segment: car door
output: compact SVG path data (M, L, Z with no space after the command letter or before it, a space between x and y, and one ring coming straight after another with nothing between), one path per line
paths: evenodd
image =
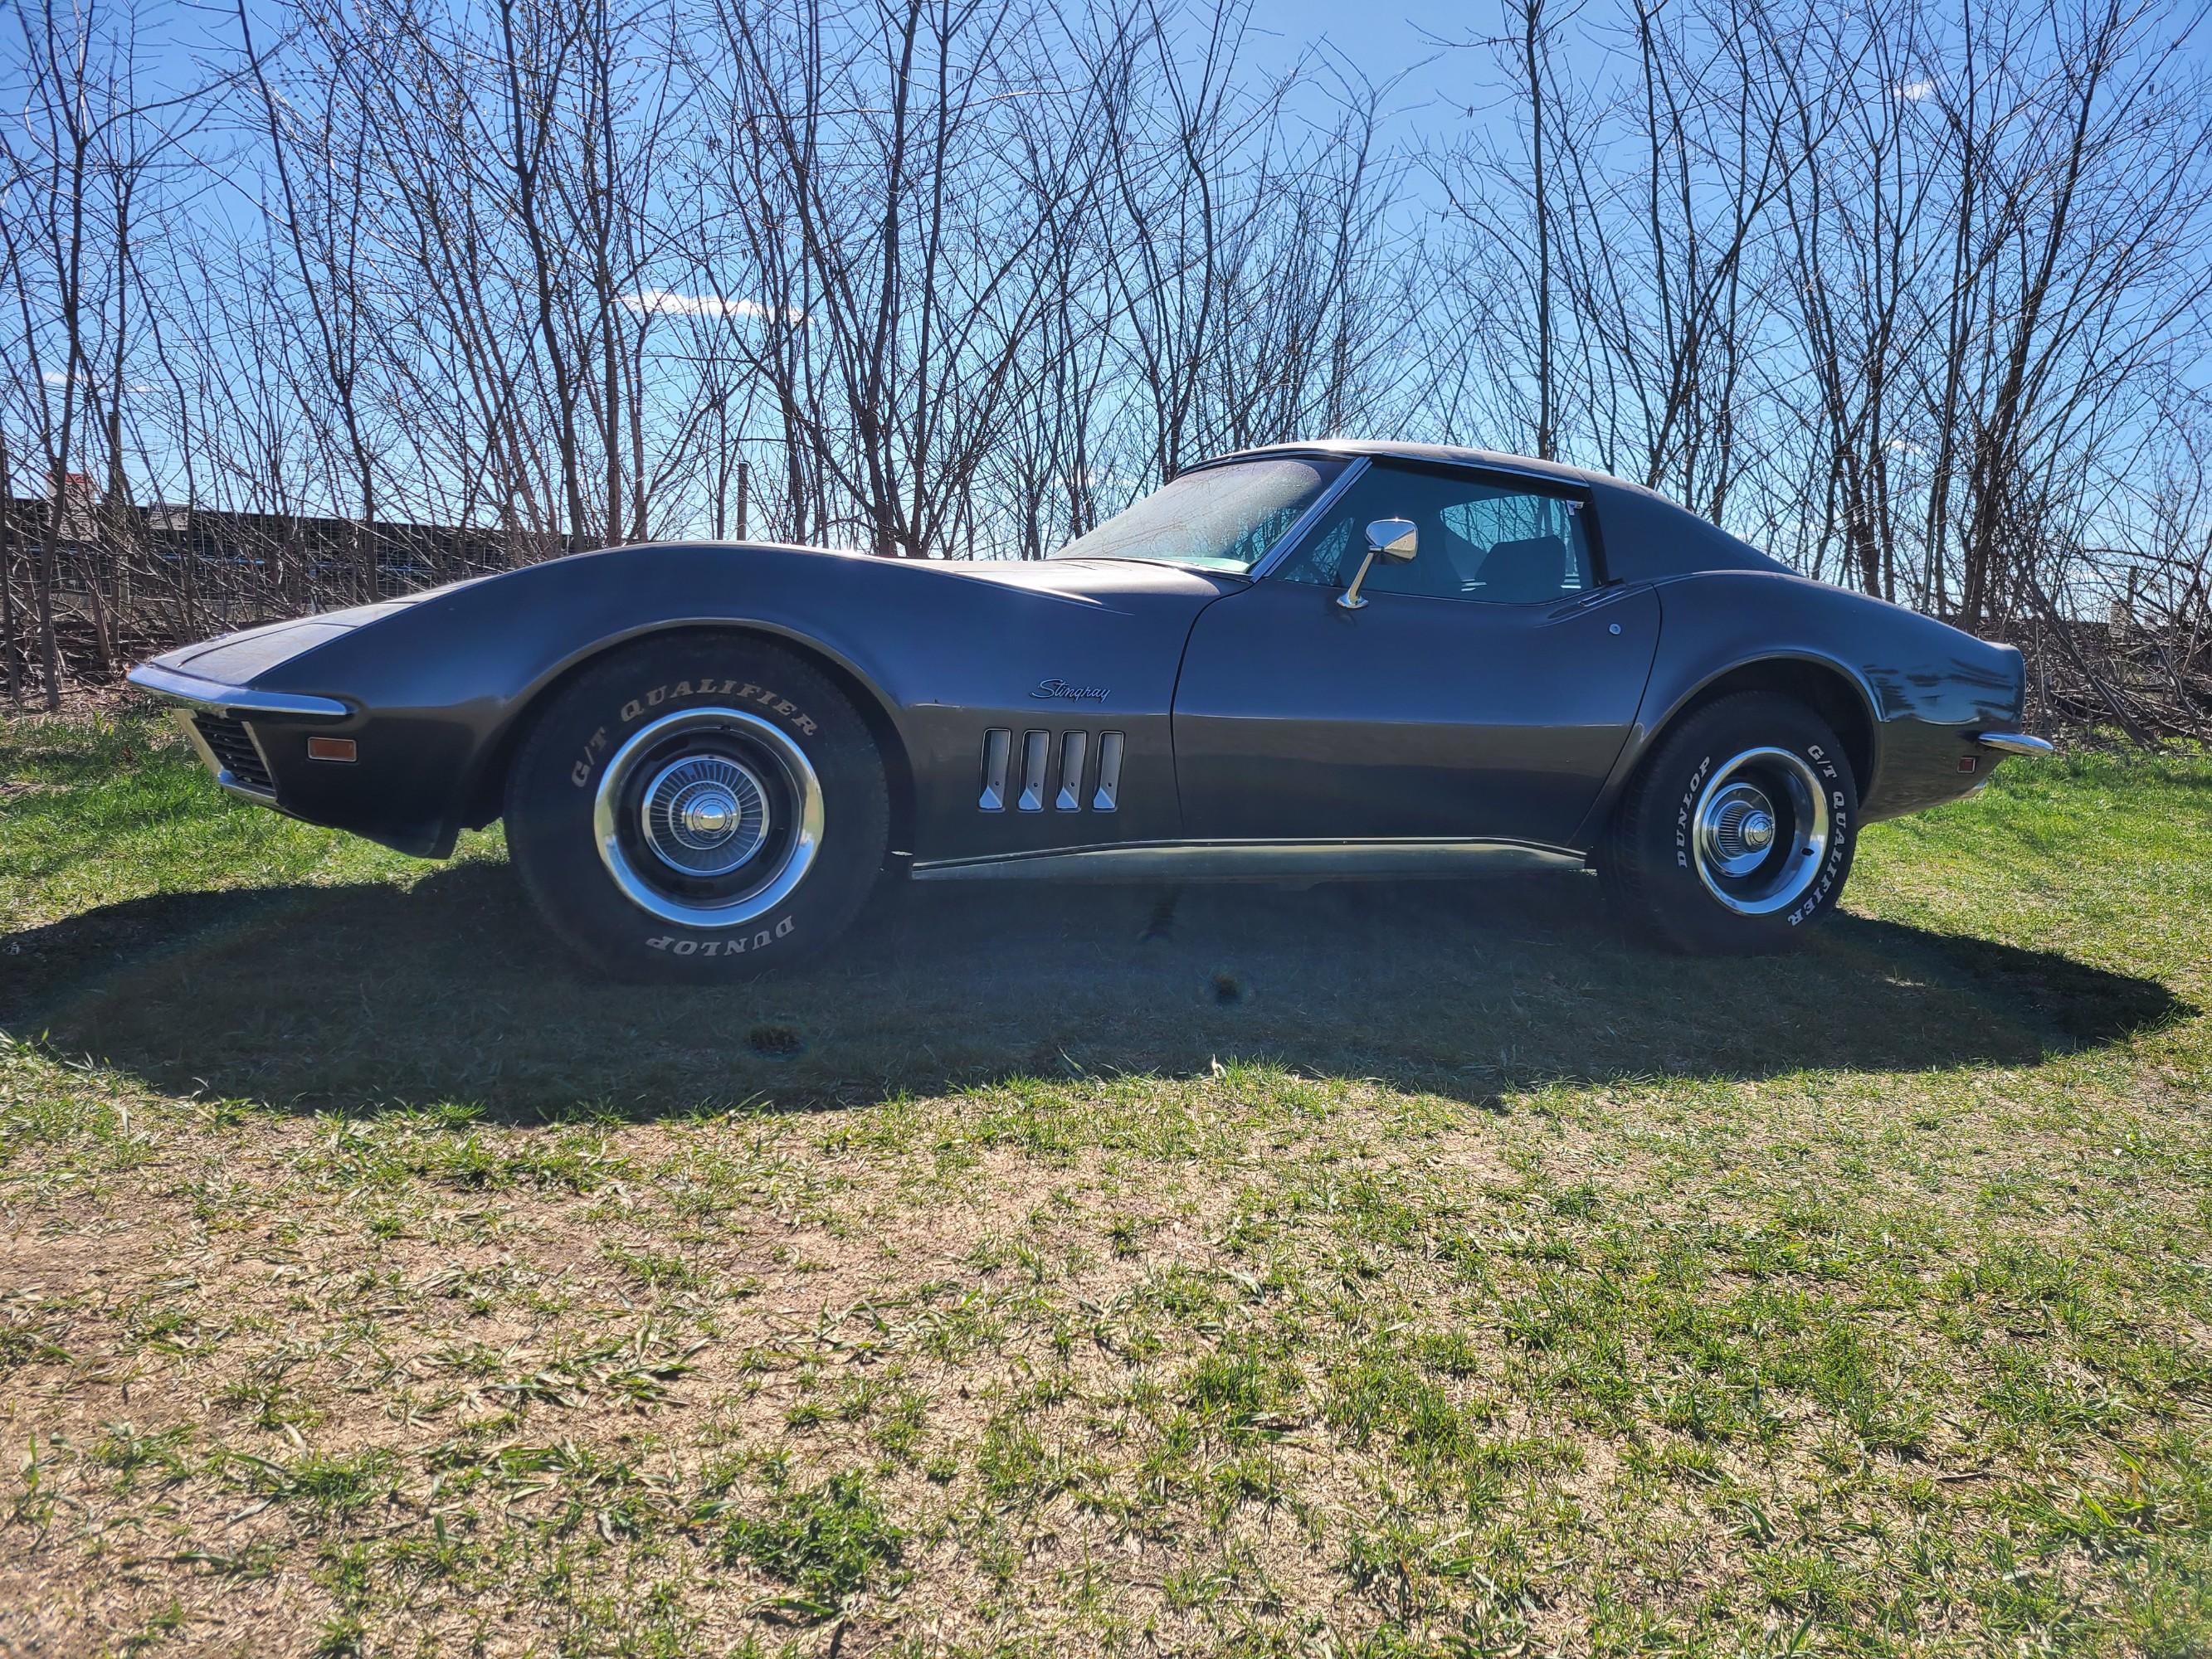
M1587 813L1630 732L1655 655L1661 611L1650 586L1606 585L1597 567L1587 499L1573 487L1449 467L1377 461L1352 480L1273 572L1200 612L1188 643L1172 713L1177 781L1187 835L1198 839L1400 838L1503 839L1565 846ZM1410 520L1418 530L1415 556L1405 564L1372 562L1358 610L1339 604L1367 548L1366 525L1384 519Z

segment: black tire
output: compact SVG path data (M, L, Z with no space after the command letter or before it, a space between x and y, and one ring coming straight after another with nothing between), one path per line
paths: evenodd
M1599 860L1600 873L1614 904L1631 925L1667 948L1696 953L1760 954L1791 948L1840 901L1852 863L1857 831L1858 786L1841 741L1814 711L1785 696L1748 691L1717 698L1664 733L1614 809Z
M592 663L536 715L507 778L504 816L511 862L550 928L596 969L624 980L713 983L790 964L830 944L851 921L879 879L888 846L889 801L884 765L864 720L828 677L790 651L746 635L700 632L655 636Z

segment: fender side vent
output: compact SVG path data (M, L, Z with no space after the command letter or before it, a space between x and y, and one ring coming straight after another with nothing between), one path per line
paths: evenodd
M1125 734L1119 732L1106 732L1100 738L1097 781L1091 803L1094 811L1112 811L1116 810L1121 772L1125 745Z
M1059 785L1054 796L1054 808L1061 811L1077 811L1082 808L1082 787L1088 742L1088 732L1078 730L1063 733L1060 741Z
M1016 804L1018 811L1031 812L1042 811L1046 786L1046 775L1049 750L1049 733L1040 729L1024 732L1021 790Z
M990 728L984 734L981 763L981 788L978 810L994 812L1005 811L1012 732L1008 728Z
M978 810L989 813L1008 811L1010 787L1018 786L1011 805L1022 812L1042 812L1049 793L1054 811L1117 811L1125 734L1117 731L1097 734L1096 774L1091 770L1093 733L1072 730L1056 734L1042 729L1021 732L1018 760L1015 752L1015 734L1011 729L994 727L984 731L981 755ZM1012 776L1018 764L1018 778Z

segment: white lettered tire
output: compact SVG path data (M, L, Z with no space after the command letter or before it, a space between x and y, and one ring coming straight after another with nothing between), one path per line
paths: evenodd
M1628 921L1666 947L1700 953L1754 954L1789 949L1838 906L1851 867L1858 830L1858 785L1842 742L1812 709L1788 696L1754 691L1726 696L1694 712L1662 736L1615 808L1598 865L1609 894Z
M504 816L510 860L550 928L596 969L621 979L712 982L788 964L830 943L849 924L880 878L888 842L889 805L884 766L863 720L830 678L792 651L748 635L688 631L645 639L590 664L537 712L507 778Z

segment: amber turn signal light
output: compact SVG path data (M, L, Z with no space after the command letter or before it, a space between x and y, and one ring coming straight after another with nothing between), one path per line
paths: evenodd
M309 759L353 763L357 758L356 740L349 738L312 736L307 738L307 754Z

